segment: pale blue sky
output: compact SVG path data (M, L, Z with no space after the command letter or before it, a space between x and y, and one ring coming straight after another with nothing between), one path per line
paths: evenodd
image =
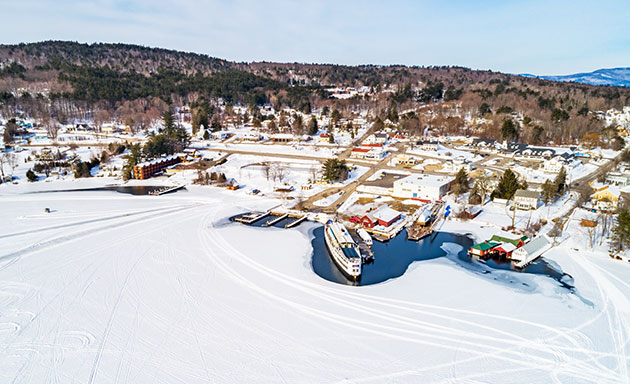
M630 6L628 1L511 1L507 0L363 1L347 0L298 1L286 0L262 1L246 0L226 1L108 0L84 1L0 0L2 19L0 23L0 43L32 42L52 39L86 42L122 42L197 52L236 61L275 61L358 64L457 65L513 73L531 73L543 75L566 74L604 68L630 66Z

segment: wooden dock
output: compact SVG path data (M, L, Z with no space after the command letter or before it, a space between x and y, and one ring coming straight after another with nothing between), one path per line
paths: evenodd
M418 241L423 238L432 234L433 232L433 226L423 226L415 224L407 229L407 236L408 240L414 241Z
M172 192L182 189L185 187L185 183L181 185L174 186L168 187L164 187L151 192L150 194L156 196L158 196Z
M431 223L427 226L416 223L412 224L407 230L407 239L413 241L417 241L432 234L438 224L442 221L443 217L443 210L445 206L444 204L435 204L432 210L432 214Z
M307 217L305 214L304 216L297 218L298 219L294 221L285 225L285 228L291 228L296 226L307 219Z
M289 217L289 214L287 213L284 214L277 217L277 218L266 222L266 226L268 227L273 225L279 222L288 217Z
M270 211L265 211L267 212L252 212L248 213L236 218L234 218L234 220L241 223L250 225L259 220L269 215L270 215Z
M532 256L534 257L529 257L525 259L518 262L514 262L513 265L515 268L520 269L526 268L528 266L543 256L544 252L537 255Z

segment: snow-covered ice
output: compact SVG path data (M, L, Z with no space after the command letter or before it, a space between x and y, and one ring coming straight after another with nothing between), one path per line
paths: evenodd
M577 292L594 304L589 306L544 276L530 276L541 289L533 294L513 289L473 273L445 258L416 263L400 278L367 287L342 286L322 279L312 271L310 238L305 226L294 229L254 228L228 222L227 217L248 210L267 210L279 201L229 192L217 188L189 186L189 190L159 197L126 195L106 191L17 194L23 186L0 187L0 382L155 383L383 382L628 383L630 266L590 252L572 252L561 246L547 256L573 277ZM448 221L442 230L468 232L470 224ZM458 252L457 244L436 245L448 252Z

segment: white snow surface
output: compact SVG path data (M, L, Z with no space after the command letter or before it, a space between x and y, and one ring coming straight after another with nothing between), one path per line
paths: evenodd
M255 228L227 222L227 217L244 211L269 209L279 201L232 193L214 188L189 186L188 191L158 197L125 195L114 192L21 193L21 185L0 187L0 382L155 383L385 382L628 383L630 266L597 254L554 248L547 256L575 279L576 290L590 305L562 289L547 276L527 275L537 291L528 293L466 269L446 258L414 263L402 277L376 285L360 287L343 286L321 279L311 268L311 248L307 225L295 229ZM471 232L471 224L447 221L442 230ZM447 252L458 252L460 244L435 244Z

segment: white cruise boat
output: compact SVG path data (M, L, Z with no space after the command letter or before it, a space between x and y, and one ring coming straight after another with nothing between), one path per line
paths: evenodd
M343 224L332 220L325 224L325 242L333 260L340 270L349 278L356 280L360 277L362 261L360 253L357 245Z

